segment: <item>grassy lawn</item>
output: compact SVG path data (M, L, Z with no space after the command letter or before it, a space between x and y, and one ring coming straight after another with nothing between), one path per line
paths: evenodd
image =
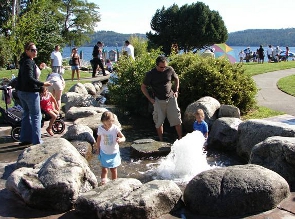
M75 72L74 81L71 81L71 77L72 73L70 69L68 69L70 68L66 69L64 74L63 76L66 83L66 86L63 92L64 93L68 91L73 85L77 83L77 77ZM1 70L0 73L0 77L1 79L6 78L10 79L13 73L16 77L18 74L18 70L12 69L14 70ZM80 82L83 83L89 82L84 78L88 78L92 76L92 72L80 71ZM43 82L46 80L47 76L50 72L50 69L45 69L41 71L40 81L44 81Z
M295 96L295 75L291 75L284 78L281 78L278 82L277 84L278 88L286 93L291 94L289 95ZM294 72L295 74L295 71Z
M272 63L264 62L263 64L259 64L256 62L244 63L243 65L245 68L245 73L249 74L252 76L265 73L268 72L293 68L295 68L295 61L289 61L287 62Z

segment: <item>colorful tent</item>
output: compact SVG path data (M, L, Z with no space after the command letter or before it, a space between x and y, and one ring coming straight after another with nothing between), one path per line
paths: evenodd
M224 43L220 44L215 44L211 47L214 49L215 56L216 58L221 57L223 57L227 59L232 63L234 63L236 62L235 53L233 49L231 47Z

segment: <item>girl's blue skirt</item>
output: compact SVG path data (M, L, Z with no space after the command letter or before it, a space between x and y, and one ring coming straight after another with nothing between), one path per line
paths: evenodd
M113 154L106 154L101 150L100 149L100 154L98 155L98 159L100 162L102 167L109 168L113 168L118 167L121 163L121 161L120 152Z

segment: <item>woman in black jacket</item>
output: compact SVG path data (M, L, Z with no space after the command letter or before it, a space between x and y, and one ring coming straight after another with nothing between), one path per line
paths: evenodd
M20 139L20 145L24 145L33 144L33 145L42 143L41 136L41 115L40 100L39 91L41 86L49 86L52 84L49 82L42 82L37 80L37 74L36 69L37 67L33 59L37 56L37 49L34 43L31 42L26 44L24 48L24 52L21 57L19 70L16 88L18 92L18 96L21 102L22 107L24 111L22 117Z

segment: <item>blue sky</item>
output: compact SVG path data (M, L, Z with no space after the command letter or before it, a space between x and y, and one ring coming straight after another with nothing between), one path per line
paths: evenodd
M232 32L249 29L270 29L295 28L295 22L294 18L295 14L295 5L294 0L203 0L202 2L209 6L210 10L218 11L226 25L228 32ZM100 8L101 21L97 25L96 30L111 30L120 33L145 33L151 31L150 22L157 9L161 9L163 5L165 8L169 7L175 2L179 7L185 4L191 4L198 1L186 0L116 0L88 0L97 4Z

